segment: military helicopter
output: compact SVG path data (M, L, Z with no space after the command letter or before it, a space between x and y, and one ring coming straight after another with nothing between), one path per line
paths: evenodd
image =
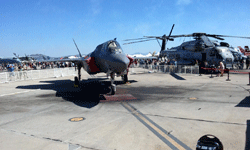
M250 39L250 37L231 36L225 35L208 34L204 33L182 34L184 35L171 35L172 31L174 27L174 23L170 32L169 36L164 35L162 36L144 36L144 38L130 39L124 40L127 41L133 41L128 43L123 43L126 44L131 44L141 42L149 41L153 40L157 40L159 44L161 48L160 54L159 56L160 58L165 57L170 60L174 60L173 59L177 60L179 66L180 65L194 65L196 61L196 60L201 61L207 61L211 66L211 64L218 65L220 61L224 62L227 66L231 66L232 65L234 61L234 57L232 53L227 46L223 45L223 43L222 43L218 45L214 44L208 37L210 37L215 38L221 40L225 40L221 37L223 37L245 38ZM184 42L179 46L170 48L171 49L165 49L168 40L173 41L175 37L176 38L180 38L181 37L193 37L195 40ZM158 39L162 40L162 44L160 45Z

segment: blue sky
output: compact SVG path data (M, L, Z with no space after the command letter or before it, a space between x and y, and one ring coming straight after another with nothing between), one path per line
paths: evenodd
M122 40L133 38L139 38L143 36L160 36L164 34L168 35L173 24L176 25L171 35L186 34L190 34L196 32L203 32L211 34L216 34L242 36L250 36L250 0L240 0L236 1L232 0L174 0L170 1L164 0L146 0L142 1L122 0L63 0L45 0L35 1L13 0L7 1L3 0L0 6L0 57L12 57L14 52L22 56L25 54L35 54L39 53L55 57L78 54L72 39L74 38L81 52L86 54L94 50L98 44L105 42L116 37L118 42L122 44L126 42ZM160 50L159 44L155 41L141 43L128 45L122 45L124 52L130 54L137 52L146 53ZM225 38L226 42L233 46L241 46L250 45L250 39ZM179 45L184 41L190 40L192 38L179 38L172 42L167 43L168 48Z

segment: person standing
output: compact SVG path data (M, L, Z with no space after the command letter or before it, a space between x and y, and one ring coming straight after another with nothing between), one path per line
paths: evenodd
M221 73L221 77L223 77L224 70L225 68L223 62L220 62L220 64L219 69ZM216 75L219 76L219 75L220 74Z
M10 65L7 65L8 70L10 73L9 74L10 79L12 77L10 76L15 76L14 69L15 69L13 64L8 64Z
M246 63L246 69L249 69L249 58L247 56Z
M178 60L174 59L175 72L176 74L177 72L177 61Z
M204 61L201 61L199 67L199 73L201 77L201 74L204 74L204 69L201 69L205 67L205 65Z
M240 61L240 69L242 70L244 66L244 61L243 57Z

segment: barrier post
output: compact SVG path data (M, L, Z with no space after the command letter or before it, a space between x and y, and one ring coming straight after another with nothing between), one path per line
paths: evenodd
M5 75L6 79L5 83L6 82L8 82L8 80L7 76L8 76L6 72L5 73L6 77Z
M228 71L228 79L227 77L226 81L231 81L229 78L229 69L227 69ZM249 75L250 77L250 74ZM250 81L249 80L249 82L250 82Z
M250 85L250 71L249 74L249 84L247 85Z
M213 78L212 74L213 72L212 68L210 71L211 71L211 75L210 78Z

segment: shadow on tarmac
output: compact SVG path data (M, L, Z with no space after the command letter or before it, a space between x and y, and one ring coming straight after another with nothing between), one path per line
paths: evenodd
M246 139L245 150L250 150L250 120L247 120L247 124L246 135Z
M103 80L107 80L104 78L94 78L96 79L81 80L79 84L79 87L74 87L74 81L68 80L60 80L44 81L40 81L40 83L44 83L45 84L31 85L22 86L18 86L15 88L26 89L35 89L48 90L52 90L56 91L56 97L62 97L64 100L69 101L73 103L78 106L82 107L91 108L99 104L100 100L105 100L103 96L100 96L100 94L106 94L110 92L110 81L100 81ZM113 82L117 85L123 84L122 80ZM37 97L46 97L46 95L40 95ZM132 83L137 81L131 80L133 81L128 81Z
M170 75L178 80L185 80L187 79L183 78L180 76L174 73L170 73Z
M244 98L240 103L235 106L236 107L250 107L250 96L248 96Z

